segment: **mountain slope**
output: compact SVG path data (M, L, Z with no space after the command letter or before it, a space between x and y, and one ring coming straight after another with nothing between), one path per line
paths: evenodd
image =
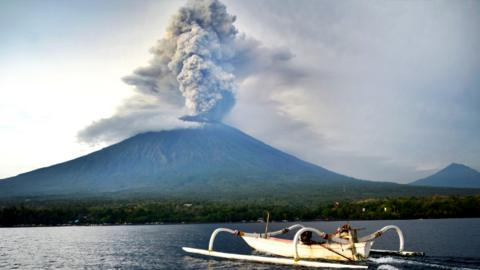
M385 196L418 196L438 194L455 194L476 193L470 190L425 187L366 181L345 176L301 160L257 140L236 129L220 123L205 123L201 128L181 129L140 134L100 150L73 160L29 172L0 181L0 199L23 198L36 198L42 200L46 198L108 197L121 198L139 197L144 198L165 198L229 200L241 199L252 200L266 200L282 198L291 201L295 200L304 202L309 199L334 200L363 198Z
M201 128L144 133L85 156L49 167L36 170L0 181L0 196L53 195L79 193L117 192L123 190L185 192L196 192L235 189L242 190L248 183L249 189L276 184L300 184L305 183L328 184L338 184L358 181L311 164L269 146L231 127L221 124L206 124Z
M480 172L461 164L453 163L436 173L428 177L421 179L415 181L410 184L414 185L445 187L470 188L480 188Z

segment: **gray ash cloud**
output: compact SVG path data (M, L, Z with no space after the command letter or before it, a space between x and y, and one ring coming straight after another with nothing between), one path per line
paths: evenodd
M227 115L234 105L237 85L250 76L265 72L285 75L285 66L294 56L288 49L265 47L258 41L238 32L234 24L236 18L228 13L225 5L216 0L201 0L199 1L190 1L173 16L164 36L151 50L153 57L146 66L138 68L130 75L123 78L124 82L134 87L135 95L118 108L117 113L111 117L95 121L79 133L79 139L86 142L113 141L146 131L195 126L195 123L185 123L184 119L190 122L219 122Z

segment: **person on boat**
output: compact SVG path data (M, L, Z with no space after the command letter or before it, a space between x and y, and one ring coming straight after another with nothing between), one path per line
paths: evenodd
M349 224L345 224L336 229L335 236L337 237L345 239L349 239L350 237L351 226Z
M312 232L310 231L304 231L300 236L300 240L303 244L307 245L320 244L322 243L312 240Z

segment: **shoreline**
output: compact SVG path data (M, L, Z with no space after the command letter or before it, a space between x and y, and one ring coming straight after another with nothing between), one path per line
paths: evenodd
M232 222L167 222L147 223L129 224L80 224L76 225L70 224L46 225L26 225L4 226L0 226L0 229L19 228L43 228L68 227L106 227L129 226L160 226L164 225L168 226L173 225L187 225L230 224L263 224L266 222L256 222L258 221L250 222L251 221L241 222L236 221ZM440 218L415 218L407 219L409 218L401 219L338 219L318 220L320 219L312 220L285 221L270 221L269 224L288 224L292 223L331 222L336 222L343 221L347 222L360 221L396 221L403 220L401 221L418 220L441 220L464 219L480 219L480 216L476 217L462 217Z

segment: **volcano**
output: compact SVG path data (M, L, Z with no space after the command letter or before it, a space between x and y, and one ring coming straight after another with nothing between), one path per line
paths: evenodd
M183 193L215 193L220 189L224 191L244 190L247 184L252 189L270 186L309 183L329 184L355 181L355 180L306 162L276 149L232 127L219 123L205 123L199 128L179 129L167 131L142 133L121 142L73 160L33 171L0 181L0 192L1 196L14 195L20 196L43 195L84 194L105 192L136 191Z
M378 196L379 192L388 195L399 193L412 195L414 191L423 192L421 187L415 187L390 183L383 183L360 180L345 176L304 161L270 146L228 125L213 123L202 123L202 127L143 133L79 158L5 179L0 181L0 198L40 196L89 196L103 194L150 194L157 198L169 196L215 198L286 197L301 197L309 194L316 197L334 193L336 198L340 197L351 198L359 194L363 197L368 196Z

